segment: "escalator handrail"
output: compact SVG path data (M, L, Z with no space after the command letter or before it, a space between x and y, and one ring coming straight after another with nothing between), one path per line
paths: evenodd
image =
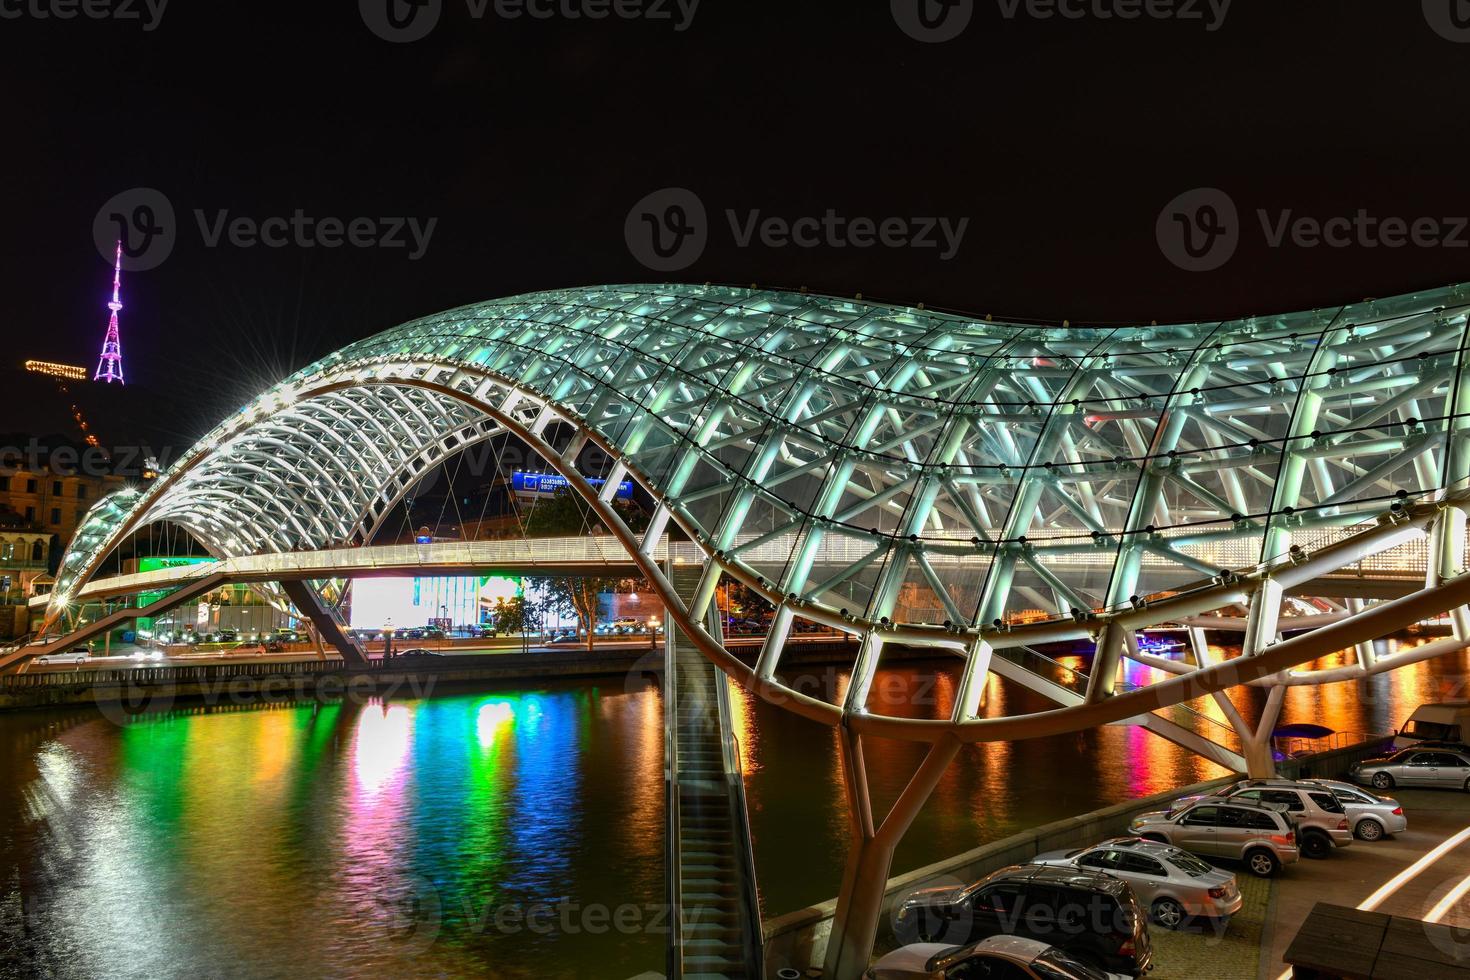
M681 873L679 861L681 850L680 825L680 803L676 725L677 713L677 678L674 631L671 624L665 629L664 668L666 822L666 898L670 923L666 956L666 974L672 980L682 977L682 914Z
M749 825L747 804L738 742L731 715L727 679L723 671L713 668L722 742L722 761L727 784L732 826L741 855L741 895L745 913L742 917L742 940L748 969L755 975L762 975L764 970L763 924L754 862L753 843Z

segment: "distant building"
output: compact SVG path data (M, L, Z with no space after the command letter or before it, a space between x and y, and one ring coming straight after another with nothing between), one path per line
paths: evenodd
M52 551L53 536L15 512L0 508L0 639L8 639L25 633L28 621L26 601L38 592L38 587L53 581L47 573Z
M122 487L126 481L110 473L92 472L94 468L76 465L76 453L61 458L59 451L56 456L25 454L0 461L0 514L11 513L24 526L37 532L57 536L58 553L71 539L81 519L99 498Z

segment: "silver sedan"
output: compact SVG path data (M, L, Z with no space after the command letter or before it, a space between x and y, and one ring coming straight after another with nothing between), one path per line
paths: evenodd
M1141 905L1149 909L1155 921L1169 929L1179 928L1190 916L1225 918L1240 910L1242 897L1234 874L1213 866L1190 853L1172 845L1125 836L1084 848L1043 853L1032 859L1032 863L1102 871L1126 881L1133 890Z
M1370 759L1354 764L1348 773L1354 782L1381 790L1397 787L1412 788L1438 787L1470 790L1470 754L1440 748L1422 749L1411 747L1386 758Z
M1396 800L1338 780L1316 779L1310 780L1328 788L1343 805L1355 836L1364 841L1377 841L1385 836L1402 833L1407 830L1407 818L1400 803Z

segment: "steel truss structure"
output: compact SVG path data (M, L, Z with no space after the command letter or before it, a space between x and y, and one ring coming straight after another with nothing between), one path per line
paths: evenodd
M502 432L517 436L559 468L629 551L685 631L720 668L753 691L827 725L843 725L855 814L867 812L860 739L875 735L931 741L931 756L886 821L855 817L855 844L827 962L833 975L849 975L878 921L872 883L886 873L891 848L960 742L1056 733L1132 718L1218 759L1260 768L1265 735L1228 710L1239 753L1156 711L1246 682L1279 687L1378 672L1470 643L1463 504L1470 485L1470 372L1465 364L1470 288L1464 286L1307 312L1207 323L1136 326L1034 326L792 292L721 287L628 285L552 291L478 304L413 321L346 347L297 373L225 421L148 489L106 497L88 515L62 563L47 622L55 623L123 537L156 520L179 523L220 557L326 548L366 540L426 470L448 455ZM886 643L940 647L965 658L951 717L927 720L887 716L868 696ZM779 672L784 643L799 616L861 637L852 678L840 704L785 688ZM729 655L701 624L722 573L749 584L777 608L754 670ZM1186 622L1235 604L1245 613L1242 657L1210 664L1202 642L1186 664L1149 656L1137 647L1136 630L1163 622ZM693 603L682 602L649 553L672 524L708 556ZM1028 684L1060 704L1055 711L1001 718L979 717L982 686L991 671ZM1370 638L1443 611L1453 615L1453 637L1388 659L1376 656ZM1092 670L1059 680L1031 647L1068 638L1095 642ZM608 503L623 478L636 479L657 504L649 530L634 536ZM1416 574L1424 588L1371 604L1351 583ZM600 492L570 465L590 442L610 459ZM1117 681L1124 657L1161 669L1169 678L1133 691ZM1315 676L1290 669L1344 647L1357 650L1356 663ZM1284 618L1301 612L1315 630L1282 641Z

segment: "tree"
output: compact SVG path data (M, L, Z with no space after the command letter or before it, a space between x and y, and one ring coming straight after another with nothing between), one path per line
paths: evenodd
M571 536L606 530L601 520L578 494L564 488L549 499L537 500L529 509L523 526L527 537ZM647 529L649 516L631 502L615 500L612 507L634 533Z
M523 649L526 643L526 633L540 631L541 625L540 610L533 604L528 603L523 594L510 597L498 597L493 608L492 615L498 632L502 634L516 634L521 636Z
M599 609L599 594L614 588L619 580L614 578L570 576L551 576L534 579L543 597L538 613L573 616L577 619L579 633L585 634L587 648L590 653L594 648L595 632Z

